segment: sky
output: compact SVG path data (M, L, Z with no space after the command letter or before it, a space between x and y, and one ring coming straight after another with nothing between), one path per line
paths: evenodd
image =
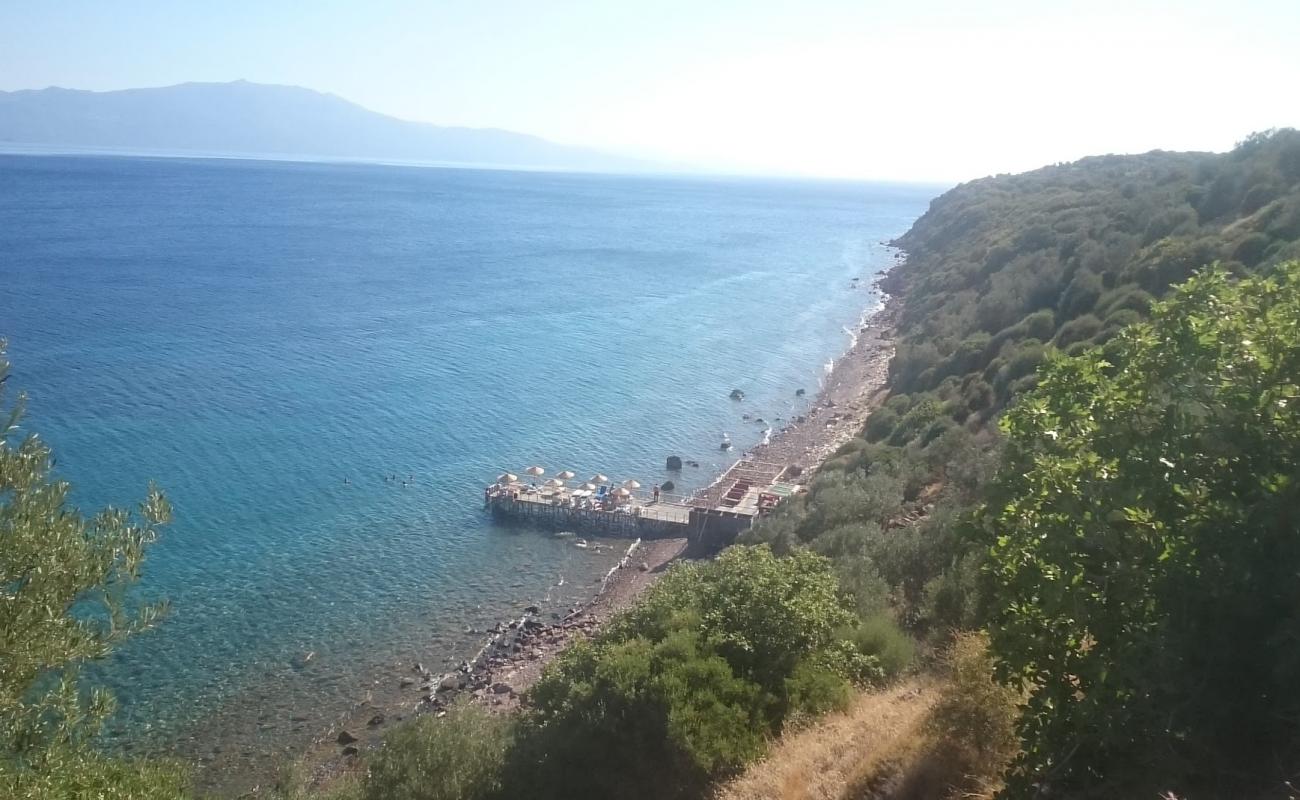
M146 0L0 0L0 90L62 87L101 90L237 79L302 86L336 94L387 115L439 124L503 128L624 154L727 171L831 177L953 182L1111 152L1227 149L1253 130L1300 125L1300 0L1090 0L1086 2L935 0L880 2L734 0L408 2L404 0L315 0L311 2Z

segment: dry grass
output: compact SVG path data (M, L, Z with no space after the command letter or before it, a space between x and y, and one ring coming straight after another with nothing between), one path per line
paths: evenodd
M1022 695L995 682L987 637L981 633L958 634L946 658L946 680L938 686L924 719L907 737L896 737L894 750L864 762L859 773L849 781L841 800L986 800L995 796L1003 785L1001 777L1020 749L1014 728Z
M947 659L946 676L941 679L912 679L889 690L860 694L848 712L830 715L804 729L782 736L765 759L719 789L713 800L976 800L993 797L1001 786L1001 774L1017 751L1014 727L1019 695L993 683L986 638L979 634L959 635Z
M715 800L839 800L853 782L861 777L865 765L890 758L922 742L924 722L939 695L930 681L910 680L887 690L860 694L848 712L829 715L811 726L784 736L775 744L767 757L718 790Z

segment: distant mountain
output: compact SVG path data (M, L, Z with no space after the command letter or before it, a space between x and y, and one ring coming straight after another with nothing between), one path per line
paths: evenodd
M336 96L303 88L238 81L230 83L189 83L166 87L99 92L58 88L0 92L0 150L5 144L176 153L348 158L603 171L642 171L654 168L652 164L577 147L564 146L537 137L503 130L440 126L403 120L377 113Z

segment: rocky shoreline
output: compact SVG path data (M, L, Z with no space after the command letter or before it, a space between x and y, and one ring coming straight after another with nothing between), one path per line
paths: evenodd
M326 734L305 756L311 785L322 786L362 765L357 756L363 747L379 745L381 729L410 716L425 713L442 715L450 704L464 697L497 711L510 712L519 706L522 695L538 680L546 664L577 637L592 637L606 620L626 607L677 559L710 555L689 552L686 539L661 539L633 542L617 566L610 570L591 600L545 622L537 605L527 607L520 618L496 624L477 654L450 671L435 674L420 663L412 664L410 675L401 679L402 688L419 691L419 699L407 711L388 716L381 712ZM743 458L799 466L805 481L823 461L862 430L868 416L887 396L888 365L895 351L893 334L900 306L898 298L888 297L882 306L857 326L851 348L835 361L807 413L790 420L767 441L747 450ZM717 488L724 475L719 475L713 483L694 494L702 498Z

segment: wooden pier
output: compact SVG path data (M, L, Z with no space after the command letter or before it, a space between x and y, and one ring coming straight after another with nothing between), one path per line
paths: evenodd
M513 475L504 475L484 490L485 505L495 516L551 529L630 538L685 538L709 546L725 546L786 497L803 488L781 480L788 470L782 465L742 460L733 465L715 483L687 498L655 491L651 496L607 483L592 489L571 489L556 479L540 484L521 481Z

